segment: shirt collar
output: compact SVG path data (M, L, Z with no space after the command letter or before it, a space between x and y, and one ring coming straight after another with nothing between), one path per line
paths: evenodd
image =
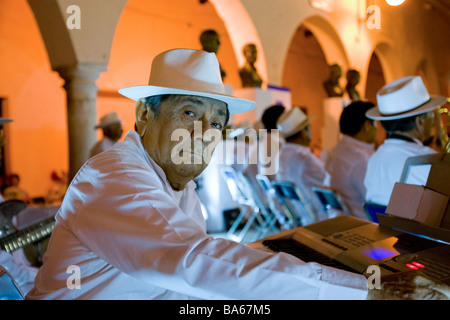
M368 143L354 138L348 135L344 134L342 137L343 140L358 146L358 147L373 151L374 149L374 144L372 143Z
M413 143L417 144L421 146L423 146L423 142L416 138L411 137L409 138L413 141L408 141L398 138L392 137L385 140L386 141L400 143Z

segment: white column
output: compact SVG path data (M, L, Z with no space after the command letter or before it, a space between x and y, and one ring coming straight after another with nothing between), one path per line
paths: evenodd
M106 71L106 64L86 63L84 64L79 64L73 67L64 67L57 70L62 78L65 80L64 88L67 95L67 116L69 144L69 182L88 158L90 149L96 141L97 137L95 127L97 120L96 102L98 89L96 82L101 72Z

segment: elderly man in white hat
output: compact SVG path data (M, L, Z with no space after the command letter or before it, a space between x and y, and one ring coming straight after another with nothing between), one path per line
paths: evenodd
M122 122L119 118L116 112L112 112L105 115L101 118L100 123L95 126L94 129L101 129L103 134L103 138L99 141L91 148L89 157L92 157L104 151L111 149L117 142L121 138L123 133Z
M279 168L276 177L276 181L288 181L294 183L302 193L314 214L319 214L322 210L320 203L312 191L312 187L323 187L327 178L327 174L323 162L314 154L309 146L311 141L311 134L310 125L311 117L309 117L298 107L294 107L290 110L283 113L277 121L277 125L281 135L285 142L280 145ZM315 221L309 220L308 224Z
M395 183L399 181L407 158L417 156L435 153L434 149L428 147L422 144L431 137L435 116L434 111L446 102L445 96L430 96L420 76L410 76L401 78L386 85L377 93L377 106L367 111L366 116L371 119L380 121L387 134L387 138L369 160L364 181L366 189L366 201L387 206ZM426 168L418 168L409 177L407 183L421 185L425 185L428 178L428 172Z
M226 124L230 113L246 112L254 107L256 103L226 95L221 79L219 65L215 53L186 49L176 49L161 53L153 60L149 85L121 89L120 93L136 101L135 111L137 132L129 131L123 142L87 161L74 178L56 217L57 221L43 264L36 278L34 289L26 297L30 299L186 299L191 298L214 299L267 299L364 298L368 295L365 277L311 263L307 264L287 254L272 254L253 249L248 246L223 239L215 239L207 234L193 179L200 174L207 164L208 156Z

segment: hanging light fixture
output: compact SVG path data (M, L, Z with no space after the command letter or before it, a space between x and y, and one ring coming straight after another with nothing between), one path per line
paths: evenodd
M314 8L330 13L334 11L335 7L335 0L309 0L309 4Z
M387 3L392 6L398 6L402 4L405 0L386 0Z

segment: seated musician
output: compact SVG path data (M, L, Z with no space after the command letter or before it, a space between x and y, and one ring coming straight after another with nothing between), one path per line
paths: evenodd
M437 152L424 144L432 135L435 119L435 110L446 103L446 98L442 96L430 96L420 76L409 76L394 81L385 85L377 94L377 105L366 112L366 116L370 119L379 121L387 133L387 138L371 157L368 163L364 181L366 189L365 201L387 206L395 183L399 182L406 160L411 157L434 154ZM426 185L429 172L427 168L419 168L409 177L408 184Z
M339 124L342 136L334 149L330 152L326 162L326 169L329 173L331 177L330 182L330 187L339 192L352 215L363 219L367 219L364 206L366 190L364 184L364 178L366 171L368 161L375 151L375 140L377 132L376 122L367 118L365 115L366 111L375 106L373 103L365 101L359 101L349 104L341 113Z
M278 119L277 124L281 135L286 141L280 145L279 169L276 175L276 181L288 181L294 183L301 192L313 211L318 212L322 212L322 206L312 190L313 186L320 187L324 186L328 176L324 164L311 150L310 145L312 139L312 135L310 126L311 118L304 113L300 107L294 106L291 110L287 111Z
M218 61L213 53L184 49L177 49L162 53L153 60L149 85L120 89L122 94L136 101L135 111L137 132L129 131L124 141L87 161L74 178L56 217L57 221L43 264L36 278L35 286L27 296L28 299L184 299L189 298L222 299L364 299L368 297L366 277L312 263L306 263L287 254L272 254L224 239L215 239L206 233L205 223L192 179L200 174L206 167L208 158L202 156L211 152L227 123L230 114L249 111L255 103L225 95L220 75Z
M2 246L0 246L0 265L2 266L11 274L23 293L26 294L33 286L34 279L37 272L37 268L31 266L29 262L25 259L23 253L18 254L14 255L8 252L4 251ZM3 138L3 125L12 121L11 119L5 118L0 118L0 146L4 146L5 142ZM1 232L4 226L1 222L3 221L0 216L0 234L3 238ZM4 202L5 200L0 194L0 203ZM0 148L0 160L2 156L2 148Z

